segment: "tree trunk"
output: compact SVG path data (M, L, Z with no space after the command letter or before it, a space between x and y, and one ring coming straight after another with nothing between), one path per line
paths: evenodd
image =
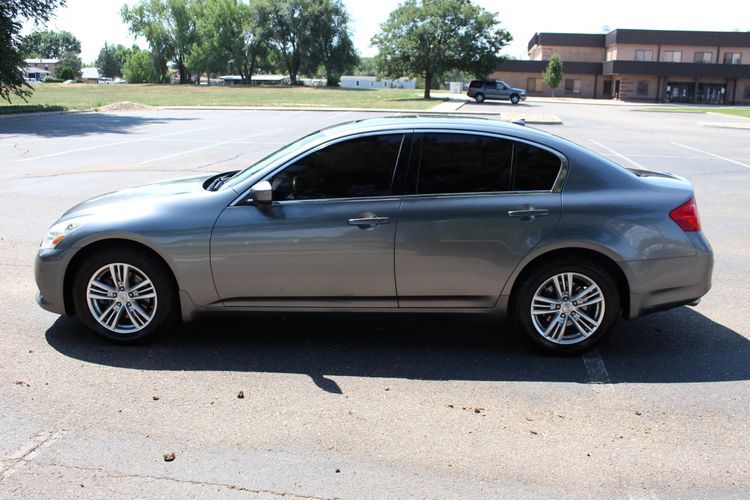
M424 99L430 99L431 97L431 93L430 95L432 81L433 77L433 73L428 71L425 75L425 80Z

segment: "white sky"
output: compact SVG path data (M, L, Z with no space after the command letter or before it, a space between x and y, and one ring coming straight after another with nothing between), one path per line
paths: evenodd
M711 3L688 0L677 1L639 0L616 2L581 0L566 2L543 0L532 1L514 0L473 0L478 4L491 11L497 12L502 27L510 31L515 39L502 53L519 58L526 58L528 40L538 31L561 32L602 33L604 27L617 28L725 31L737 30L750 31L750 0L728 0ZM67 0L67 6L59 9L56 16L48 25L49 29L71 31L82 43L82 58L85 63L92 62L105 42L129 45L135 41L120 18L119 11L123 3L134 4L135 0ZM370 39L401 0L343 0L351 16L355 46L363 57L374 55L377 50L369 46ZM26 25L24 33L31 31L33 26ZM141 39L138 44L145 48L146 44Z

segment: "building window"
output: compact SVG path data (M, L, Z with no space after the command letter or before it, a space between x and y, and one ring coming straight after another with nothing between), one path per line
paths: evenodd
M730 53L728 52L724 54L724 64L741 64L741 53Z
M635 60L638 61L652 61L653 59L653 51L651 50L645 50L637 49L635 52Z
M542 78L527 78L527 92L542 92L542 88L543 80Z
M697 63L711 63L712 61L712 52L695 52L694 62Z
M750 85L746 85L744 88L744 92L743 97L744 100L750 100Z
M565 93L577 94L581 94L581 79L565 79L565 85L564 89Z
M647 96L649 92L649 82L647 81L642 80L637 82L636 93L640 96Z
M677 62L677 63L681 62L681 51L664 51L662 57L662 61L665 62Z

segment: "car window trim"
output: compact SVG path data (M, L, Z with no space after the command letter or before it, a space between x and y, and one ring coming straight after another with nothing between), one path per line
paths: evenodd
M418 151L412 155L412 162L410 162L407 178L411 177L410 173L416 168L416 177L409 179L412 183L407 190L404 195L409 197L442 196L492 195L507 194L548 194L561 192L568 170L568 159L564 154L548 146L526 139L508 135L477 130L458 130L452 129L426 128L424 129L415 129L412 138L412 144L418 144ZM445 133L463 135L478 135L513 141L511 172L511 180L514 179L516 143L519 142L545 150L557 156L561 163L556 178L550 190L493 191L445 193L417 193L419 171L421 167L422 151L422 137L423 133Z
M402 134L401 142L391 177L390 193L386 195L362 197L321 198L302 200L287 200L273 201L272 204L329 201L354 200L383 199L402 196L393 194L395 181L397 177L396 173L401 163L401 157L407 137L413 135L413 129L391 129L354 133L342 136L335 137L325 142L320 143L310 148L270 169L243 191L241 195L232 202L229 207L254 205L247 201L253 185L268 180L284 169L307 156L327 147L344 141L373 136Z

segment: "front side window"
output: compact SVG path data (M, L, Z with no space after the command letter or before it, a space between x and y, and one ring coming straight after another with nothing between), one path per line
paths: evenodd
M384 196L390 194L392 179L404 134L387 134L346 140L326 147L297 160L270 179L273 190L273 201Z
M478 135L464 134L426 133L422 135L422 148L419 168L417 190L418 194L462 193L505 191L510 190L510 184L513 143L508 140Z

